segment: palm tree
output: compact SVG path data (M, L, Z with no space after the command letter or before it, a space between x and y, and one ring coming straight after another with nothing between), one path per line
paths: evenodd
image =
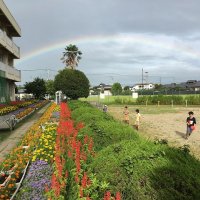
M75 45L69 44L71 45L67 46L66 45L65 52L63 52L63 57L60 59L64 61L62 62L66 64L66 68L67 67L71 69L75 69L78 65L79 61L81 58L82 52L80 51L79 50L77 46Z

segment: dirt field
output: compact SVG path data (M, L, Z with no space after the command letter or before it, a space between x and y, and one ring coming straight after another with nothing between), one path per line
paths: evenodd
M200 107L187 108L183 107L173 107L173 108L165 106L159 106L161 107L153 106L149 106L145 107L138 107L142 116L142 121L139 133L143 136L153 141L155 138L162 139L167 139L170 145L178 147L182 146L186 144L190 146L191 154L194 154L200 160L200 125L199 127L200 119ZM187 141L185 138L186 128L186 124L185 122L188 115L188 111L193 111L195 115L197 122L197 128L191 135ZM119 120L123 120L123 106L109 106L109 113ZM129 107L130 117L130 124L134 124L134 119L135 115L134 111L137 107Z

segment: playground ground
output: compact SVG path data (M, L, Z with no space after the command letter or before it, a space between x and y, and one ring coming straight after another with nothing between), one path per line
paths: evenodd
M163 106L130 106L128 107L130 114L130 124L132 125L134 124L135 112L134 112L136 108L139 108L142 116L142 120L141 125L139 132L142 136L146 138L151 140L160 139L168 139L169 145L179 147L185 145L189 145L192 154L200 160L200 124L199 126L200 120L200 107L183 107L175 106L177 107ZM188 111L194 111L197 122L197 128L191 135L188 140L185 139L186 127L186 119L188 115ZM109 113L119 120L123 120L123 110L124 106L110 105L108 109Z

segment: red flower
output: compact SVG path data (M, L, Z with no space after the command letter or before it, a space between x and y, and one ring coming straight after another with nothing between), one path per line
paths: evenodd
M120 192L117 192L116 195L116 200L121 200L121 197Z
M104 196L104 200L111 200L111 195L110 191L107 191Z
M88 180L87 175L85 171L81 182L83 188L85 188L87 185L87 178Z

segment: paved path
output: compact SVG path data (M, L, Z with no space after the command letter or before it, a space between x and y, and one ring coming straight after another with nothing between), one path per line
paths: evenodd
M4 158L5 160L6 155L13 149L22 138L24 135L29 129L43 114L46 110L48 108L49 104L48 104L44 106L44 107L37 111L29 118L18 127L14 130L12 132L8 131L0 131L0 135L2 132L3 134L8 133L9 135L6 139L1 142L0 140L0 163Z

